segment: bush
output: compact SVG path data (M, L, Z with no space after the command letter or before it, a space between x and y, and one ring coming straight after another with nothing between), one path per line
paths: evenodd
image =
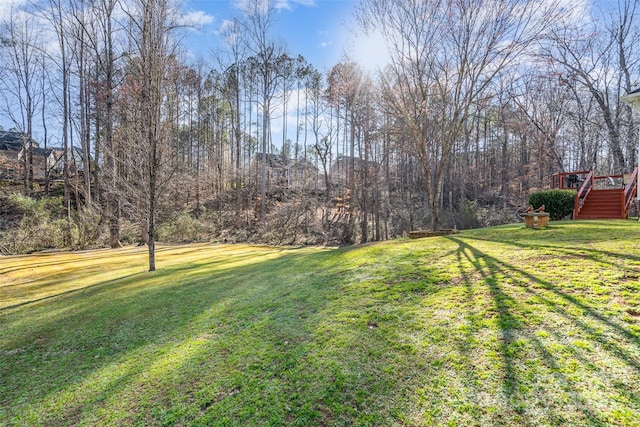
M545 212L549 212L551 220L560 220L567 216L572 214L574 206L575 192L571 190L561 190L556 189L552 190L548 190L532 193L529 197L529 204L537 208L544 204L545 206Z
M76 226L74 227L77 231L77 236L74 240L74 249L89 249L101 247L108 247L108 230L102 208L96 204L90 204L86 206L82 206L80 210L75 212L74 217Z
M162 242L183 243L199 241L199 236L201 233L202 225L194 218L184 211L183 213L180 213L170 220L162 224L162 226L157 228L157 240Z
M29 253L49 249L64 247L64 229L66 225L64 218L64 210L62 198L32 198L16 193L11 195L8 199L13 208L22 215L17 227L0 233L0 252L7 254L16 254Z
M299 244L304 237L314 222L313 208L305 201L292 201L279 203L267 214L264 224L261 225L258 231L263 242L271 244L280 245L286 244L289 245Z

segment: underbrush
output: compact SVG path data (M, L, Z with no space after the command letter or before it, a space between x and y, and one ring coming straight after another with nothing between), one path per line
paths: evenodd
M273 245L348 245L375 240L386 240L405 235L411 230L427 228L430 223L429 214L424 209L394 202L394 210L376 217L370 213L365 216L355 205L348 209L332 206L323 199L298 194L280 195L279 200L274 199L268 204L264 219L260 217L259 205L239 211L224 208L222 203L204 204L197 210L190 211L170 206L164 206L157 220L157 241L174 244L204 242L255 243ZM3 218L11 217L11 221L4 221L0 230L0 254L21 254L53 249L88 249L109 247L109 221L102 205L95 203L84 205L79 209L72 208L68 219L62 196L48 197L29 197L16 193L6 197ZM516 222L513 207L483 206L475 202L467 202L453 211L444 209L441 214L443 228L471 229ZM145 244L145 219L139 212L130 211L120 219L120 242L124 245Z
M28 253L48 249L63 247L63 233L64 221L61 217L61 198L55 197L36 199L24 196L18 193L14 193L8 197L7 201L22 216L16 227L6 230L0 234L0 252L8 254Z

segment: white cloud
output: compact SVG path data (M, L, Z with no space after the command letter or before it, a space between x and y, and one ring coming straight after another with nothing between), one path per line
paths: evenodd
M237 21L224 19L218 29L215 32L215 34L221 36L229 46L235 46L242 32L242 28Z
M292 10L294 4L309 7L313 7L317 4L315 0L276 0L274 6L277 9L283 9Z
M233 0L231 6L246 13L251 10L262 10L266 11L269 6L270 6L277 10L293 10L295 5L299 5L309 7L313 7L317 5L317 0Z
M284 9L287 10L291 11L292 10L292 6L290 4L288 0L276 0L273 7L278 10Z
M241 11L244 13L257 12L267 12L270 1L268 0L232 0L232 7Z
M215 19L212 15L209 15L202 11L193 11L188 13L187 13L181 17L181 22L185 25L194 27L199 28L209 24L213 23Z
M334 44L334 42L332 34L327 30L320 30L322 31L318 31L318 37L321 41L318 43L318 47L324 49L328 48Z
M18 10L27 3L27 0L0 0L0 20L9 18L12 10Z
M235 32L239 31L238 25L236 21L226 19L222 21L222 22L219 29L219 33L226 34L226 33Z

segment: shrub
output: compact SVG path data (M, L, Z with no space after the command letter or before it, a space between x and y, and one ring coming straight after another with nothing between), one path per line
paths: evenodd
M266 217L264 224L263 223L259 229L260 238L266 243L280 245L287 244L291 245L300 243L300 241L307 233L314 221L313 208L304 200L300 201L282 202L273 207Z
M102 247L107 247L109 243L108 240L108 231L106 222L102 208L98 205L93 203L82 207L74 214L77 232L77 238L74 239L74 248L79 249L86 249Z
M34 252L46 249L59 248L64 246L63 232L66 222L63 218L64 209L61 198L33 198L16 193L11 195L8 199L13 208L22 215L17 227L0 233L0 252L8 254L17 254Z
M198 221L187 213L180 213L170 220L162 224L162 226L157 229L157 240L164 242L172 242L181 243L198 241L202 226Z
M571 214L573 211L575 196L575 192L571 190L562 190L555 189L551 190L546 190L533 193L529 196L529 204L537 208L544 204L545 206L545 211L549 213L551 220L559 220Z

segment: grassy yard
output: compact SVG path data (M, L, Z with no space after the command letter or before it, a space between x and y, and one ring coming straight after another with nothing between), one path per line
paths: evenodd
M296 249L227 245L168 246L159 248L157 273L144 272L146 251L142 248L0 257L0 425L116 425L261 426L440 425L577 426L640 425L640 225L633 221L554 222L546 230L525 229L521 224L464 232L458 235L410 241L398 241L337 249L310 248Z

